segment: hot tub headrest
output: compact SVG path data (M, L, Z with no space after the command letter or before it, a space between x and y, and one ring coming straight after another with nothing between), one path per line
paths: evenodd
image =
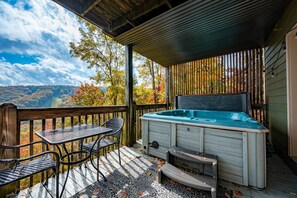
M176 96L175 101L176 109L183 109L204 110L211 110L232 111L236 111L249 113L251 107L249 94L245 93L241 93L243 94L225 94L203 95L180 95Z

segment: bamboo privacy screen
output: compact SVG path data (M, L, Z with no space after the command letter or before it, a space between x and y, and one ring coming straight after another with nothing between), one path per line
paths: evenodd
M250 93L252 106L252 116L256 119L266 124L266 110L264 90L264 65L263 48L258 48L225 55L199 60L171 66L169 71L170 73L170 102L173 103L175 95L211 94L238 93L246 92Z

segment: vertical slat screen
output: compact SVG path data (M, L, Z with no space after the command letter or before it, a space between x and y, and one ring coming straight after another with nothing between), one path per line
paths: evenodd
M253 49L220 56L198 60L186 63L171 66L170 69L171 78L170 102L174 103L174 95L210 94L239 93L246 92L250 94L252 106L252 116L259 121L266 124L266 109L264 91L264 65L263 48L256 48L258 49Z

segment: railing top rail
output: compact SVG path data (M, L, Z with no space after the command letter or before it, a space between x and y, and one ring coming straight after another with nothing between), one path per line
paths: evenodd
M140 105L136 105L136 110L148 109L161 108L166 108L166 104L142 104Z
M54 118L67 117L84 115L88 115L102 113L124 112L128 111L127 110L127 106L123 105L115 105L113 106L104 106L84 107L76 107L56 108L46 108L18 109L18 121L37 120Z
M18 121L38 120L45 119L57 118L66 117L96 114L101 113L125 112L127 111L127 106L123 105L114 105L112 106L106 106L78 107L74 107L52 108L19 108L17 109L18 115ZM136 110L150 109L161 108L166 108L166 104L142 104L140 105L136 105Z

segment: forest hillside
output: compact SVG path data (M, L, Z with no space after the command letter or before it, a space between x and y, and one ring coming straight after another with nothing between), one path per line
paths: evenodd
M0 104L5 103L14 103L17 107L21 108L44 107L62 107L73 106L69 101L70 96L73 96L78 87L74 86L60 85L48 85L44 86L0 86Z

